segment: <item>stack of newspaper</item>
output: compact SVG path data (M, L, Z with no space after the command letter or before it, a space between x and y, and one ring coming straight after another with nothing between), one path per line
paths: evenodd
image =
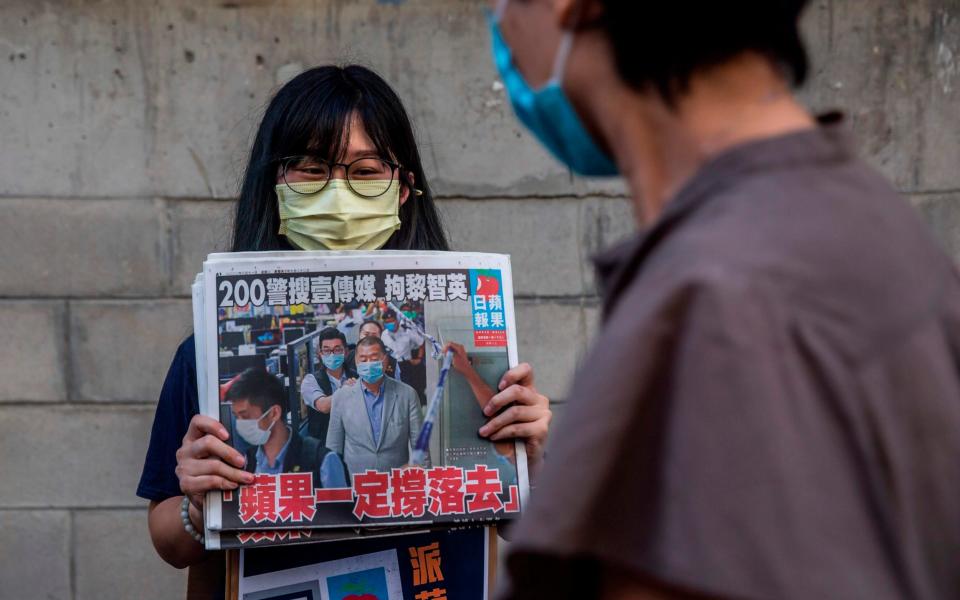
M297 252L211 254L192 286L200 413L219 419L230 434L229 442L247 458L246 470L254 474L255 482L232 491L210 492L205 501L205 536L207 549L246 548L377 537L484 526L519 515L528 491L526 460L523 444L515 441L494 443L477 434L487 419L482 409L497 391L501 376L518 361L510 257L492 254L400 251L356 252Z

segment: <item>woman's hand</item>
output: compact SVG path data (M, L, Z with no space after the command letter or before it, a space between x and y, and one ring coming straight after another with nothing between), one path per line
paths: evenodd
M483 409L484 414L491 418L487 424L480 428L479 434L494 441L516 438L521 439L525 442L528 464L532 476L538 470L542 460L552 414L549 405L549 399L538 392L534 384L533 368L527 363L521 363L504 374L498 386L499 392L491 398ZM510 406L498 414L502 408Z
M254 479L254 475L242 470L246 461L244 456L225 442L230 436L221 423L213 418L196 414L191 421L181 446L176 453L177 461L176 474L179 479L181 490L198 510L202 510L204 495L211 490L234 490L241 484L251 484Z

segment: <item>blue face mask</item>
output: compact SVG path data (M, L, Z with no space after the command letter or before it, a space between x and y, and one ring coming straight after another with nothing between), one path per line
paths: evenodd
M331 354L329 355L321 355L321 359L325 367L330 370L335 370L339 368L343 365L344 361L344 354Z
M573 38L573 32L566 31L555 61L554 73L549 82L540 90L533 90L527 83L513 62L511 50L502 37L499 23L508 0L501 0L496 13L488 17L491 31L494 59L517 117L553 155L575 173L586 176L618 176L617 167L611 160L596 144L584 126L562 88L562 76Z
M383 368L383 363L380 361L371 361L369 362L357 362L357 373L363 381L369 384L375 384L382 378L384 373Z
M397 330L397 324L394 322L388 322L384 324L387 331L394 332Z

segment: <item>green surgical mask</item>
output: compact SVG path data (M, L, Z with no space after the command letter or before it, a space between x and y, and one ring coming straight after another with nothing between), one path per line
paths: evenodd
M280 226L279 233L285 236L294 246L303 250L373 250L381 248L395 231L400 228L399 209L399 180L392 180L386 192L374 198L361 197L351 189L346 180L332 179L324 186L319 182L305 182L276 185L276 191L279 203ZM353 187L368 186L377 190L382 189L384 181L354 181Z

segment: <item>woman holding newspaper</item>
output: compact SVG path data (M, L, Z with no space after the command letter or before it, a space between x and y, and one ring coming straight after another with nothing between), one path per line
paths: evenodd
M281 88L267 108L252 149L237 204L233 229L233 251L385 249L448 250L446 237L425 178L409 120L398 96L380 77L366 68L325 66L306 71ZM200 563L208 556L196 534L186 531L180 514L184 495L189 501L185 510L195 531L203 531L202 504L206 491L231 490L252 481L253 475L244 470L245 457L229 445L227 431L218 420L198 414L194 343L191 337L179 347L161 393L138 494L150 501L148 522L153 544L163 559L179 568ZM525 442L531 473L535 473L542 457L551 415L548 399L536 390L532 366L524 363L507 371L483 411L491 418L480 433L493 441L519 437ZM392 182L387 189L375 189L383 180Z

